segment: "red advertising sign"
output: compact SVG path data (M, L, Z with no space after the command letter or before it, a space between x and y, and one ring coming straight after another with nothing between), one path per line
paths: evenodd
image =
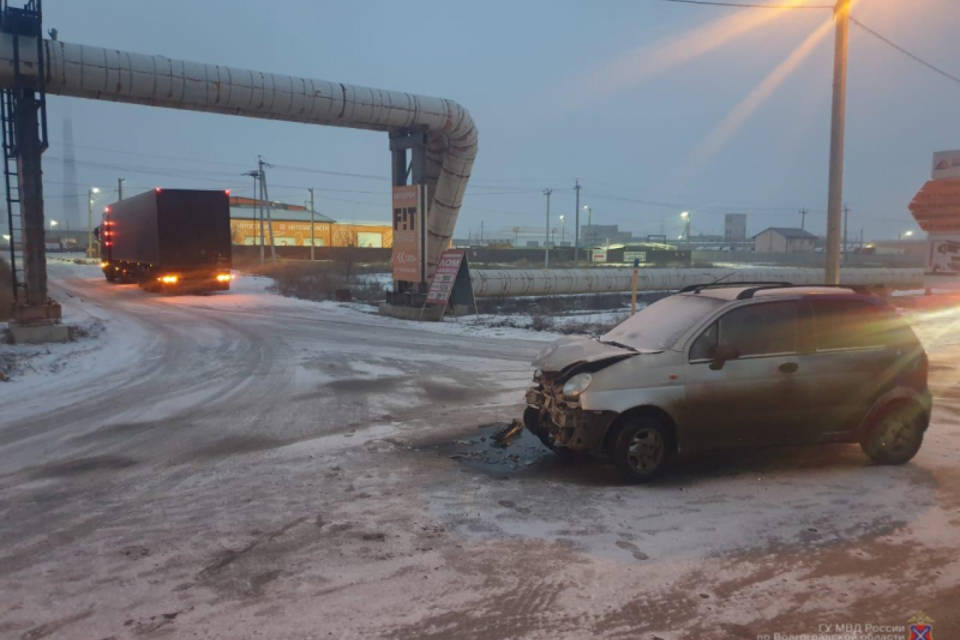
M465 250L459 249L449 249L442 253L427 295L426 302L430 304L446 304L449 300L462 265L465 255Z
M393 239L391 265L394 281L404 281L418 283L423 280L421 260L422 252L423 225L421 187L417 185L395 186L393 190Z

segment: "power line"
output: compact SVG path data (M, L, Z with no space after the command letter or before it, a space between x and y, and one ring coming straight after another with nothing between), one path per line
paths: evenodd
M866 26L862 22L851 16L849 20L868 33L894 49L933 71L954 82L960 84L960 77L950 73L925 60L887 38L876 31Z
M728 2L712 0L663 0L669 2L688 4L740 8L786 9L815 9L822 10L826 9L833 10L835 6L829 5L781 5L741 2Z
M955 75L929 62L867 26L851 15L850 21L868 33L899 52L940 75L960 85L960 76ZM834 10L835 6L825 5L778 5L743 2L729 2L717 0L663 0L669 2L687 4L736 8L792 9L818 9L823 10L827 9Z

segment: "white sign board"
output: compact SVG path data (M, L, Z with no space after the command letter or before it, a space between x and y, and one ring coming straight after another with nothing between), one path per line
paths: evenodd
M646 263L646 251L625 251L623 261L631 263L638 259L640 263Z
M948 151L934 152L933 161L932 179L936 180L945 179L960 178L960 150Z
M960 274L960 234L939 234L933 233L929 237L927 273Z
M595 263L603 263L607 261L607 250L604 248L594 248L591 252L591 261Z

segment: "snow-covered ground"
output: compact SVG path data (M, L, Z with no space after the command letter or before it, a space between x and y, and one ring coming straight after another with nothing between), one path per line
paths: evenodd
M520 412L531 358L551 333L477 325L466 319L426 324L382 318L357 305L296 300L269 293L269 280L240 277L229 294L163 297L104 282L95 266L52 263L53 292L73 322L104 327L98 334L29 359L37 364L0 388L0 637L23 638L602 638L721 639L821 633L823 624L902 625L921 609L933 618L937 638L960 632L960 471L960 373L960 312L952 308L906 310L929 352L936 409L926 443L914 461L900 468L869 465L857 446L795 448L716 455L682 462L662 483L624 487L608 466L591 462L565 465L525 435L505 450L491 446L491 435Z

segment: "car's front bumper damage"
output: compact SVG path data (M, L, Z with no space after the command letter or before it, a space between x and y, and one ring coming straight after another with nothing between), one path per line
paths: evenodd
M536 385L528 388L526 395L527 409L524 414L524 421L526 428L539 438L549 447L554 449L559 448L577 451L601 452L607 431L616 416L615 412L583 410L576 401L570 401L563 398L561 390L545 385Z

